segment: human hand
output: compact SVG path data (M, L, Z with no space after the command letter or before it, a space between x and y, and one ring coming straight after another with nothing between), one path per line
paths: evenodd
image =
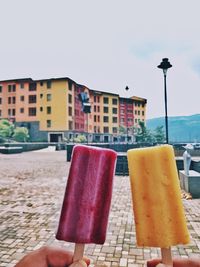
M200 257L199 259L195 258L188 259L178 258L177 259L173 259L173 267L200 267ZM161 260L159 259L154 259L147 262L147 267L154 267L158 266L159 267L163 266L163 267L166 265L161 264ZM161 265L158 265L159 264Z
M45 246L28 254L19 261L15 266L16 267L66 267L73 263L73 253L70 252L60 248L52 247ZM84 259L78 262L77 265L80 267L86 267L90 264L90 260L86 258L84 258Z

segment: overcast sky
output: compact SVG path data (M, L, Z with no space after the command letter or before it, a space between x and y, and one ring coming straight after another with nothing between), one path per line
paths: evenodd
M117 93L128 97L133 95L147 98L147 119L164 116L164 90L162 70L157 68L163 57L168 57L173 67L167 72L168 116L190 115L200 113L200 0L170 0L166 1L156 0L71 0L0 0L0 31L1 35L0 48L0 80L30 77L34 79L58 77L68 77L93 89ZM130 88L128 92L124 91L126 86Z

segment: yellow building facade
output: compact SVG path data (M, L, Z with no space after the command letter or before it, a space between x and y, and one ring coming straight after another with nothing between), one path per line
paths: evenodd
M147 99L135 96L131 97L132 100L133 98L134 110L134 124L137 128L137 126L139 122L139 121L143 121L145 124L146 120L146 111Z
M40 131L67 131L73 129L74 103L74 86L70 84L66 79L51 79L49 80L42 80L36 81L37 85L37 95L38 99L37 104L38 115L38 119L40 123Z

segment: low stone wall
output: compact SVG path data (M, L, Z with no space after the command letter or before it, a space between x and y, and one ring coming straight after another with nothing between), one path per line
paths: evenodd
M20 146L16 146L14 147L0 147L0 153L5 154L16 154L21 153L23 152L23 148Z
M66 148L66 147L65 143L57 143L41 142L37 142L32 143L25 142L27 143L7 143L0 145L3 147L11 148L14 147L20 147L22 148L22 152L33 151L33 150L37 150L41 149L46 148L49 146L55 146L56 148L56 150L65 150ZM0 152L1 154L1 150Z
M196 171L192 170L189 171L189 175L187 175L186 176L185 171L181 170L179 172L180 181L180 185L182 189L191 194L193 198L200 198L200 173Z

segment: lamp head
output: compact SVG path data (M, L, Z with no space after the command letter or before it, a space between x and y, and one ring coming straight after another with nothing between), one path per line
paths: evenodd
M163 70L164 75L166 75L168 69L172 67L171 63L169 62L168 58L163 58L161 63L159 64L161 65L156 66L159 68Z

